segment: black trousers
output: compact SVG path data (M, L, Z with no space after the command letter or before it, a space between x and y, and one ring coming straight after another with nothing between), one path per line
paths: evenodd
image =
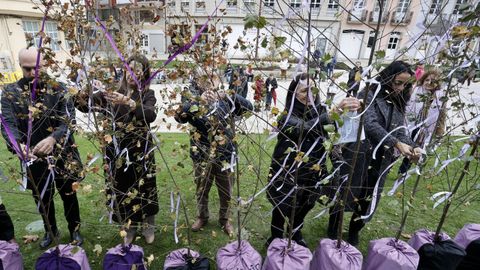
M9 241L14 238L14 227L11 219L4 205L0 203L0 240L7 241Z
M314 203L310 203L302 199L301 195L297 200L297 206L294 217L293 224L293 229L299 227L297 231L293 234L292 239L299 240L303 238L301 232L301 228L303 228L303 224L305 217L308 213L315 205ZM279 207L277 207L272 211L271 230L271 234L272 238L284 238L285 234L284 225L285 227L286 218L290 219L290 213L283 213Z
M37 206L39 205L41 194L45 187L45 192L40 200L43 202L44 208L40 205L38 209L42 215L45 231L49 232L48 224L53 233L57 232L58 230L55 213L55 205L54 200L55 186L63 202L64 210L64 215L68 224L68 228L71 233L79 229L80 223L80 214L78 201L76 192L73 191L72 187L73 179L64 174L56 174L54 181L51 180L47 183L48 176L50 172L45 162L34 162L29 168L29 179L28 188L32 190L32 195Z

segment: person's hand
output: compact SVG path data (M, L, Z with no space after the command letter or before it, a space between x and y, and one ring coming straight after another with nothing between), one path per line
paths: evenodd
M28 154L27 160L28 159L33 161L37 159L38 157L34 155L32 150L30 150ZM25 156L27 155L26 146L27 145L21 144L20 143L20 147L23 154Z
M108 103L109 102L110 102L116 105L128 105L132 108L136 107L135 106L135 101L134 101L130 98L120 93L116 92L106 92L105 91L104 96Z
M92 82L92 86L94 91L101 91L105 90L105 87L101 81L94 79Z
M413 148L409 145L401 142L397 142L395 145L395 147L399 150L401 154L410 159L415 157L416 154L415 153Z
M202 93L201 98L204 101L208 104L210 104L220 99L226 98L225 97L226 94L225 91L221 90L215 92L210 90L207 90Z
M332 110L334 112L339 114L346 110L351 111L356 111L360 109L361 107L361 101L356 98L352 97L348 97L344 99L338 104L339 105L333 107Z
M50 154L53 151L56 141L52 136L49 136L41 141L34 147L32 151L34 155L38 155L43 156Z
M412 162L416 163L425 152L422 148L418 147L417 147L413 149L413 155L410 159Z

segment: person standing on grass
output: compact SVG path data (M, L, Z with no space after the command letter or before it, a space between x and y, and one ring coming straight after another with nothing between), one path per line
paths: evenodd
M32 194L44 221L45 234L40 243L40 248L47 248L60 235L55 216L54 189L56 187L63 202L64 212L70 234L70 240L79 245L84 242L79 230L81 221L77 195L72 185L76 182L81 180L82 163L73 136L73 128L75 124L75 111L73 102L67 95L66 89L54 79L48 77L43 67L45 62L41 53L38 67L39 75L34 92L35 73L38 51L35 47L31 47L27 49L22 49L19 54L19 63L22 69L23 77L15 83L6 86L2 92L1 99L1 111L5 121L2 125L2 134L7 143L7 147L12 153L16 153L11 143L18 143L24 156L28 156L31 164L24 169L24 175L27 180L27 188L32 190ZM12 136L16 142L9 141ZM28 117L31 111L31 123ZM32 105L36 109L30 109ZM8 126L9 132L4 126Z
M233 236L234 230L229 220L230 214L230 203L232 196L233 175L230 167L236 166L232 162L235 158L237 151L231 128L231 117L238 117L253 109L252 104L247 100L238 94L231 94L219 88L222 84L219 75L202 69L197 71L197 84L200 96L192 99L181 104L177 110L175 118L178 123L189 123L192 127L190 137L190 156L193 161L196 187L196 195L198 215L196 220L191 227L192 231L196 232L202 229L208 222L209 218L208 201L209 195L213 182L216 184L220 201L219 222L224 232Z
M91 109L101 112L111 121L113 135L112 140L108 140L106 147L105 169L107 192L107 204L112 212L112 218L123 225L132 223L126 229L127 234L125 240L126 245L131 243L135 238L138 229L142 228L142 233L147 243L152 243L155 238L155 216L159 210L156 180L156 170L155 159L152 149L156 148L150 130L150 124L156 119L157 113L155 93L145 83L150 77L150 65L148 59L142 55L135 55L128 58L127 62L143 89L139 89L136 80L126 68L117 91L106 91L99 81L96 81L94 87L100 90L90 94L86 91L81 91L77 96L77 108L83 112L87 112ZM89 98L91 105L89 109Z
M439 119L441 106L443 102L440 100L443 98L444 94L441 88L441 71L434 69L428 69L417 82L407 106L406 111L406 120L409 127L419 126L411 132L411 138L417 145L421 146L425 145L427 139L433 135L441 136L443 134L445 127L446 114L442 114ZM411 165L410 159L405 157L399 169L399 173L402 175L407 172ZM437 128L436 124L438 119L441 120Z
M347 192L347 200L342 202L337 201L330 210L330 214L327 233L329 238L336 239L339 225L339 214L341 207L345 207L345 211L353 212L350 222L347 241L354 246L359 245L359 232L372 217L376 208L370 210L374 189L378 183L378 188L375 207L378 203L388 172L388 167L395 159L394 152L395 148L404 156L412 160L418 160L421 151L407 134L406 129L399 129L391 133L395 129L404 125L405 111L411 92L414 73L406 62L395 61L381 71L376 79L381 85L381 90L374 100L376 85L372 85L368 92L366 103L367 109L364 116L364 129L366 138L361 142L350 190L344 190L340 183L347 178L352 168L351 166L356 147L356 142L348 143L342 146L340 160L334 163L339 171L336 182L333 186L335 190L340 188L340 193ZM372 213L365 219L360 219L368 213ZM358 96L364 96L365 88Z
M317 96L312 93L311 88L315 86L314 80L310 78L310 83L307 83L307 74L303 73L295 78L291 83L288 89L285 105L285 111L291 110L291 114L284 113L277 124L280 129L272 157L269 174L269 185L267 189L267 198L273 206L271 225L271 235L266 244L267 248L275 238L285 238L285 221L291 217L291 212L295 209L293 224L294 231L292 239L302 246L307 246L301 232L305 216L314 206L320 195L319 181L325 176L326 169L325 160L321 158L325 153L323 142L326 137L326 133L323 129L324 125L333 123L324 107ZM355 111L360 108L360 102L355 98L350 98L343 99L338 106L333 108L331 112L340 113L342 109ZM295 180L298 188L296 204L293 203ZM298 160L298 157L302 152L307 159Z
M265 82L266 94L266 103L265 108L266 110L270 110L271 104L273 98L274 106L276 106L276 98L277 100L276 90L278 86L276 78L274 77L272 73L271 73Z
M15 238L14 226L10 217L3 203L0 202L0 240L12 243L16 243ZM0 196L0 200L1 202L1 198Z

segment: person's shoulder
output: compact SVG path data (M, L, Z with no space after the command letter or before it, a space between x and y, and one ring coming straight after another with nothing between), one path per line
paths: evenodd
M18 80L17 82L11 83L4 86L2 90L2 95L5 94L11 94L16 93L20 91L20 88L18 84Z

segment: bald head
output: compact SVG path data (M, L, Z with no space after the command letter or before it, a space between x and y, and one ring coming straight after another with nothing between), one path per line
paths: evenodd
M35 73L36 62L38 53L38 49L33 47L29 47L31 48L25 48L19 51L19 63L22 68L23 76L26 78L33 78ZM40 55L41 59L40 60L39 68L41 68L43 63L43 59L42 55Z

